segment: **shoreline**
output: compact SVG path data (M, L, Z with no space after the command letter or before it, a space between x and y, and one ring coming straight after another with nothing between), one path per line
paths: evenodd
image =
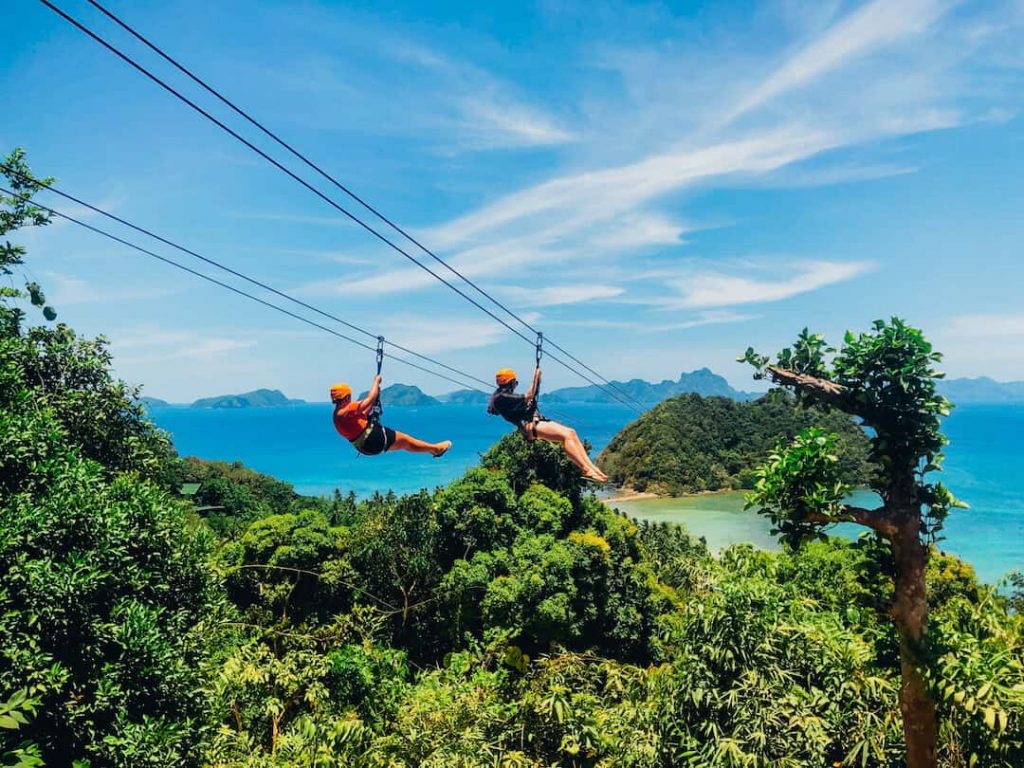
M743 493L745 489L722 489L693 492L676 495L664 494L648 491L637 491L630 489L618 489L613 495L600 500L605 503L629 502L656 499L662 499L666 500L696 498L737 493Z

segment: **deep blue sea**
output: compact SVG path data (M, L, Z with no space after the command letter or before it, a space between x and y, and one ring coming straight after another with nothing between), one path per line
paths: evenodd
M499 418L488 416L480 405L454 405L387 408L384 423L429 441L452 439L453 447L444 458L398 453L362 458L332 429L330 404L322 404L230 410L173 407L152 409L151 417L171 435L180 454L238 462L292 483L302 494L325 495L336 489L365 496L377 490L403 493L447 484L478 462L480 454L512 428ZM942 480L972 508L954 511L948 518L942 547L969 560L984 580L995 581L1010 569L1024 566L1024 405L960 405L947 420L944 428L950 440ZM739 495L688 499L674 506L667 500L629 503L629 514L680 520L694 533L720 545L741 541L770 544L767 521L742 509ZM635 414L619 405L560 404L556 411L547 407L546 415L573 425L593 446L596 455Z

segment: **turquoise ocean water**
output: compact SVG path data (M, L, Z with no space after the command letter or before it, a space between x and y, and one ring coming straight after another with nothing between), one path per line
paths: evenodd
M180 454L236 461L294 484L302 494L329 494L336 488L362 496L389 489L402 493L448 484L478 462L480 454L512 428L477 405L449 405L425 407L392 407L386 410L384 423L427 440L453 439L453 449L441 459L403 453L361 458L332 428L330 404L323 404L231 410L211 410L182 407L154 408L150 416L171 435ZM969 560L984 580L995 581L1010 569L1024 566L1024 405L965 405L957 408L944 426L951 441L942 479L956 494L972 505L970 510L955 510L947 522L943 547ZM753 513L742 512L742 496L735 493L697 497L616 503L631 515L682 522L696 535L705 535L713 548L743 541L772 547L767 521ZM620 405L560 405L546 414L572 425L599 451L635 414Z

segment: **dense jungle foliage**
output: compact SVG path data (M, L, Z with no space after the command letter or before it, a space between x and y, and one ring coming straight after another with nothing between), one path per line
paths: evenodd
M837 453L841 458L842 479L854 485L866 485L871 472L868 462L868 441L862 430L845 414L798 406L795 399L777 389L754 401L741 402L728 398L684 394L666 400L645 413L616 436L599 456L598 462L613 483L640 491L650 491L669 495L753 487L756 467L765 460L780 438L791 439L806 427L818 426L839 435Z
M400 497L308 499L286 485L236 465L180 460L136 404L137 393L111 376L105 341L82 339L64 324L31 326L22 306L46 301L37 287L24 300L7 287L0 297L0 766L150 767L433 766L459 767L900 766L905 756L897 699L900 678L897 635L886 614L893 587L874 537L851 543L829 540L777 554L736 546L716 556L679 528L638 523L613 512L582 490L578 473L553 446L504 437L465 476L443 489ZM969 566L935 551L928 564L931 635L928 683L939 705L942 765L951 767L1024 765L1024 619L991 587L977 584ZM20 200L0 200L0 236L47 217ZM7 242L0 267L12 276L24 252ZM190 481L203 483L195 496L178 493Z

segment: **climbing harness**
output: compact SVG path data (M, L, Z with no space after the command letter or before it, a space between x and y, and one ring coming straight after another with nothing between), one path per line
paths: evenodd
M357 457L364 455L374 455L382 451L376 450L370 451L366 450L368 443L372 437L381 438L377 433L381 432L384 438L382 448L386 451L388 444L388 436L385 428L379 425L383 410L379 391L377 398L367 418L367 425L361 434L351 441L357 452ZM377 375L380 376L384 357L384 350L385 338L377 335L376 360L376 367Z

